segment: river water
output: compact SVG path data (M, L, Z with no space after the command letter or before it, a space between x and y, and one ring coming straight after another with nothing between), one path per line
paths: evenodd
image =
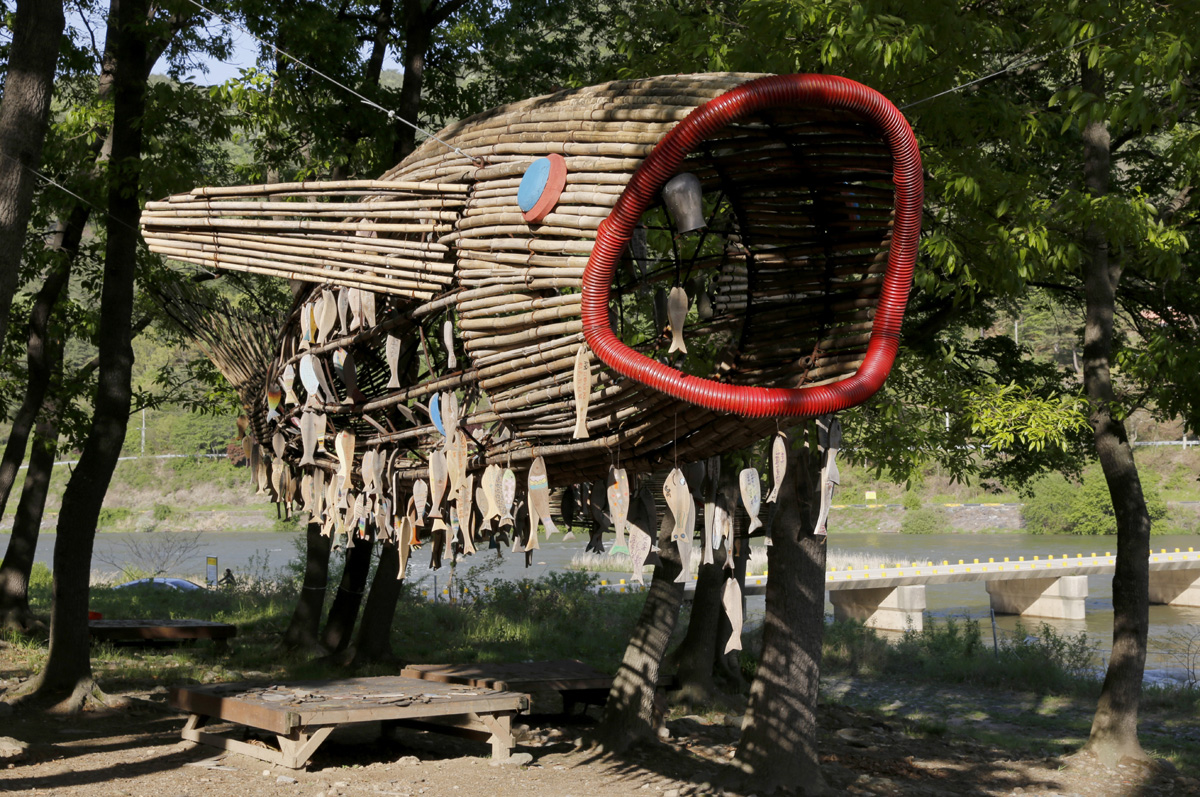
M1061 556L1115 551L1116 538L1011 534L906 535L886 533L851 533L829 536L831 556L861 554L887 558L893 562L981 560L1054 555L1056 559ZM206 556L216 556L221 571L228 567L238 574L278 571L302 554L302 535L281 533L203 532L199 535L195 548L175 572L202 583ZM461 578L472 566L487 565L481 580L535 578L555 570L564 570L574 555L582 551L587 539L579 534L573 541L542 542L531 567L525 568L523 555L506 553L497 563L496 551L485 549L461 562L456 574ZM1111 575L1088 576L1087 616L1083 621L1024 619L1025 627L1034 627L1043 622L1066 634L1086 633L1102 659L1107 658L1112 630ZM931 617L969 616L981 620L986 637L991 633L989 603L983 581L929 586L926 590L928 613ZM1147 667L1155 671L1175 668L1175 656L1165 650L1183 634L1200 631L1200 608L1150 607L1151 652ZM93 562L94 573L101 577L115 575L117 568L109 563L130 561L131 546L168 533L131 532L97 534ZM428 569L428 554L419 550L411 561L409 577L433 594L435 583L439 593L445 586L451 569L445 566L438 572ZM1200 536L1167 536L1151 538L1153 550L1200 549ZM43 533L39 540L36 560L51 565L55 533ZM747 621L753 623L763 614L763 597L750 597L747 602ZM1011 632L1018 618L1010 616L996 616L999 632ZM613 572L600 578L628 578L627 574ZM0 533L0 551L6 548L8 535Z

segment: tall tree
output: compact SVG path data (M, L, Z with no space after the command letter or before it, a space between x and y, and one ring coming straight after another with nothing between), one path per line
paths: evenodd
M38 179L34 172L41 165L41 153L47 130L56 63L65 22L61 0L18 0L0 110L0 348L6 339L11 305L17 285L27 227L31 214L34 192Z
M114 55L113 104L113 142L109 173L107 238L101 304L99 375L91 430L77 466L64 493L55 546L52 613L49 656L30 697L39 702L53 702L66 710L79 710L96 689L90 663L87 618L91 556L100 509L124 440L129 413L133 357L131 339L140 208L139 195L146 90L147 0L111 0L107 37Z

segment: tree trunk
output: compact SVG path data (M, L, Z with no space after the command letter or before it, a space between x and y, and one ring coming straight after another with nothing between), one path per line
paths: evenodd
M129 413L133 356L131 344L140 178L146 80L143 67L146 58L145 23L148 13L147 0L111 0L107 38L115 43L113 146L109 172L107 235L99 333L99 375L91 429L80 459L63 496L55 544L53 594L49 656L36 682L33 699L57 703L65 710L79 710L95 688L90 665L87 609L91 560L97 519L124 440Z
M27 382L25 396L13 419L9 439L0 462L0 517L6 507L20 464L24 459L30 433L42 408L52 375L51 357L47 351L48 328L52 311L69 279L72 258L65 254L59 256L44 284L35 297L30 316L27 349Z
M355 645L354 664L362 664L387 660L394 658L390 642L393 622L404 579L399 577L399 550L394 542L386 542L381 546L379 563L364 607Z
M371 43L371 51L358 89L370 97L370 90L378 88L388 45L391 37L394 0L380 0L380 4L373 17L374 27ZM331 170L330 179L334 181L348 179L352 172L351 163L354 149L363 136L362 126L356 122L357 116L348 114L351 120L343 128L340 145L345 161L336 163Z
M413 124L418 122L426 54L430 45L431 32L421 0L405 0L405 21L404 68L397 116ZM416 131L408 125L397 122L392 161L398 163L416 149Z
M723 548L714 554L714 563L700 564L687 632L675 655L679 688L672 698L674 702L693 704L707 704L712 702L716 695L713 671L718 646L717 642L723 610L721 604L725 579L724 563L727 551Z
M284 645L289 650L305 649L314 650L320 647L319 636L320 620L326 594L329 571L329 561L333 537L322 536L319 522L309 522L306 532L306 563L301 591L289 625L284 634Z
M358 540L353 547L346 550L344 567L341 580L327 619L322 638L322 644L334 654L344 651L351 643L351 636L362 600L369 572L373 547L372 540Z
M50 412L45 412L36 429L28 468L11 535L0 569L0 628L25 633L31 632L41 625L31 611L28 599L28 588L57 447L57 429Z
M766 794L784 788L808 795L825 791L817 751L817 703L824 624L825 538L813 536L820 498L820 458L803 449L790 452L788 472L778 498L777 516L771 532L772 545L769 549L763 648L756 677L752 686L746 718L735 760L749 779L749 788ZM798 430L812 429L811 421Z
M597 740L608 750L619 754L635 742L655 737L655 703L661 663L675 627L683 597L684 584L674 582L683 567L676 545L670 541L673 519L668 511L664 515L658 535L658 543L661 549L645 603L612 685L597 732ZM633 501L628 522L649 532L653 530L655 518L647 517L642 507L643 501Z
M1116 258L1110 258L1107 239L1099 225L1091 223L1084 234L1085 249L1084 280L1086 311L1084 342L1084 384L1091 403L1090 417L1098 456L1111 495L1118 531L1116 567L1112 582L1114 618L1112 652L1085 750L1094 754L1110 767L1126 756L1147 760L1137 737L1139 703L1147 649L1150 519L1124 424L1115 412L1115 397L1110 370L1116 290L1121 272ZM1110 169L1110 138L1104 121L1090 121L1083 130L1085 186L1093 198L1107 195ZM1104 102L1104 77L1096 66L1089 65L1087 53L1080 56L1083 90Z
M32 171L41 168L41 153L48 126L56 63L65 24L62 0L18 0L0 110L0 348L5 343L11 304L17 285L26 230L32 210L34 192L38 179Z

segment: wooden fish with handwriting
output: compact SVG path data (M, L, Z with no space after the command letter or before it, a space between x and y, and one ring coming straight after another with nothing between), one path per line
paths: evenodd
M415 526L421 526L424 524L425 514L429 493L429 488L427 483L423 480L417 480L413 486L412 500L415 506L415 517L414 522Z
M787 434L781 431L776 433L772 444L771 465L773 480L773 487L766 499L765 503L775 503L787 472Z
M758 516L761 508L761 486L758 471L752 468L742 469L739 475L739 487L744 506L751 521L745 533L749 534L762 527L762 523Z
M527 480L530 531L527 549L535 549L539 548L537 533L539 522L545 526L547 536L557 531L552 519L550 508L548 475L544 458L536 457L530 467Z
M501 509L500 526L505 527L511 526L516 522L513 513L517 483L515 472L507 467L503 472L499 481L500 509Z
M592 382L589 352L586 346L581 345L577 351L574 363L573 376L573 389L575 401L575 416L576 422L573 437L577 439L588 438L587 421L587 411L589 403Z
M607 498L610 515L613 521L616 536L610 554L630 552L625 543L625 534L627 519L630 507L630 488L628 476L624 468L610 468L607 481Z

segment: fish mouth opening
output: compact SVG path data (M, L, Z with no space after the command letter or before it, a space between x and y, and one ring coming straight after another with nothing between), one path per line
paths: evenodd
M911 129L898 110L879 93L848 79L824 75L788 75L753 80L700 106L668 133L638 169L600 229L583 277L582 324L589 346L606 365L629 378L677 398L711 409L753 417L815 417L859 404L880 388L893 363L916 256L922 201L921 161ZM690 213L664 201L664 186L681 174L694 175L701 191ZM668 351L681 317L682 289L687 299L682 339L687 353Z

